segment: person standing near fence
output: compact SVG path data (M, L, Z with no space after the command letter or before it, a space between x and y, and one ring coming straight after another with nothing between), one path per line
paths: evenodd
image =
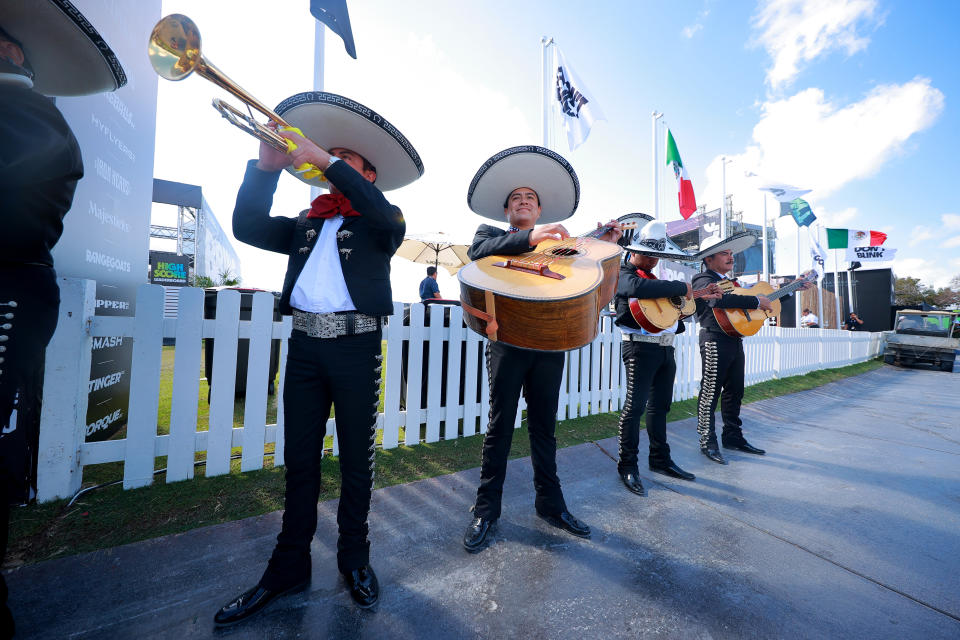
M538 516L551 525L580 537L590 537L590 528L570 513L565 503L556 469L556 415L565 357L564 353L520 349L500 342L489 342L485 350L490 389L489 422L483 443L481 477L471 523L464 534L463 545L468 552L479 552L484 548L501 512L502 492L521 390L525 396L536 495L535 508ZM473 179L468 190L468 207L479 215L510 224L507 231L485 224L478 228L468 254L473 261L492 255L517 255L528 252L544 240L568 238L570 234L559 222L573 215L579 202L579 182L573 169L565 159L550 150L535 146L512 147L495 155L483 164ZM603 240L616 241L620 236L619 224L614 221Z
M280 313L293 316L283 395L286 486L282 527L267 568L256 585L221 608L214 618L216 625L232 625L258 612L277 597L308 585L311 575L310 545L317 527L317 505L321 482L321 461L331 404L335 407L341 477L338 523L337 564L353 599L359 607L372 607L379 599L379 583L371 565L367 522L372 491L377 411L380 384L382 321L393 312L389 261L403 240L405 224L401 211L386 200L382 191L399 188L418 179L424 170L418 155L403 135L374 111L338 95L311 91L287 98L275 111L303 131L305 138L291 130L280 133L297 146L286 155L261 142L258 160L249 161L233 215L233 234L240 240L259 248L288 255L288 265L280 301ZM282 169L307 163L323 171L331 192L320 196L296 218L269 216L273 195Z
M615 297L616 323L622 334L621 356L625 366L627 387L625 402L619 418L619 450L618 473L623 485L634 494L645 495L638 469L640 420L646 408L646 431L649 442L648 466L650 470L675 478L692 481L696 476L681 469L672 459L667 441L666 420L672 400L676 366L673 343L675 336L685 331L685 324L681 319L662 330L651 331L640 325L631 310L630 299L653 299L692 296L692 286L686 282L660 280L652 273L660 259L690 260L691 256L679 248L667 237L665 224L651 221L637 231L626 248L628 256L620 271L617 292ZM711 291L705 298L718 299L722 292L718 284L710 283L707 288ZM653 324L645 322L650 329L658 329Z
M0 2L0 220L4 225L0 241L0 428L0 562L6 553L10 503L21 504L36 495L31 483L36 460L45 349L57 326L60 297L51 252L63 232L63 218L71 207L77 182L85 175L80 147L69 125L48 96L78 96L113 91L127 83L125 73L117 57L90 22L68 2L53 0ZM0 574L0 638L13 637L14 619L6 604L8 587Z
M718 299L697 299L697 315L700 326L699 341L702 365L702 376L698 404L698 430L701 453L714 462L726 465L726 461L720 452L715 431L715 412L719 399L723 423L721 439L723 447L757 455L765 455L765 450L752 446L743 436L740 412L744 389L745 361L742 338L729 336L722 330L713 313L713 308L772 310L771 301L764 296L750 296L725 293ZM708 238L701 243L699 255L703 262L703 271L692 278L693 289L701 289L728 278L734 267L734 255L752 247L757 239L751 233L743 232L724 239L717 236ZM811 287L811 283L805 283L804 289ZM741 286L734 278L734 286Z

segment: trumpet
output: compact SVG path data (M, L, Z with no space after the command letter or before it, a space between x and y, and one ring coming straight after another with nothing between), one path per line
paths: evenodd
M301 133L271 109L263 104L227 76L201 54L201 39L198 27L189 17L181 14L171 14L161 19L152 30L148 46L148 55L153 68L159 76L172 81L182 80L194 72L223 89L247 105L247 114L219 98L212 99L213 105L227 121L283 153L288 153L296 148L296 144L280 135L275 130L256 120L250 108L254 109L273 121L278 129L285 128ZM315 177L324 180L319 168L310 164L304 164L296 168L295 173L303 180L312 184Z

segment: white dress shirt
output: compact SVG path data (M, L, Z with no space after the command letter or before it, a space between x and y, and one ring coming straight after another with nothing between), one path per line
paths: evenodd
M356 310L344 279L337 243L337 234L344 220L343 216L337 215L326 220L305 264L297 279L291 294L290 303L292 307L308 312L325 313Z

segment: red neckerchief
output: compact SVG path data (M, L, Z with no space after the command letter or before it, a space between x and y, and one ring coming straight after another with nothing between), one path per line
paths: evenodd
M647 279L656 280L658 279L655 275L650 272L640 268L639 267L636 271L638 275L642 278Z
M345 217L360 216L361 214L353 209L349 200L341 193L319 195L311 204L311 208L306 218L320 218L327 219L339 214Z

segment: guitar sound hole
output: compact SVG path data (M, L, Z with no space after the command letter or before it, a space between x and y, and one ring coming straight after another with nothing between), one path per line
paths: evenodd
M581 255L581 252L574 248L570 247L557 247L552 249L547 252L551 255L563 257L567 257L572 256Z

